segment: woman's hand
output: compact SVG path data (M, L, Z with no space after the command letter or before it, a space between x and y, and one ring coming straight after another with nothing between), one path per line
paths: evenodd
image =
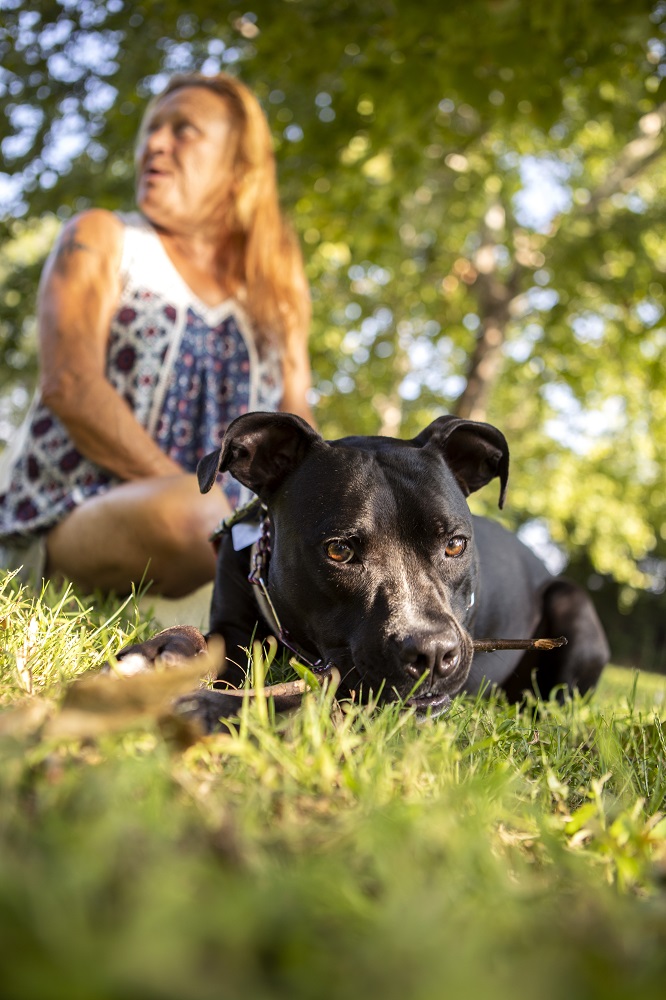
M43 401L64 424L80 452L96 463L126 480L183 473L181 467L161 451L105 376L106 357L110 325L121 292L119 274L123 243L123 225L111 212L95 209L78 215L65 225L44 271L40 288L38 316L40 337L41 391Z

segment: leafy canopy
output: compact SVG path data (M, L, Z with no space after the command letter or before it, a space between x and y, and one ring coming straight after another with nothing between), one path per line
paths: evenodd
M91 204L127 208L132 202L134 137L145 101L173 71L195 68L239 73L261 99L274 132L283 199L303 242L314 302L312 346L318 419L325 433L368 432L413 434L440 412L454 409L492 420L505 430L512 446L513 466L509 509L513 524L543 522L562 549L627 585L626 602L636 587L657 586L665 550L666 389L661 375L664 346L663 290L666 261L663 143L664 3L606 0L522 3L518 0L410 3L405 0L256 0L245 13L229 2L152 2L69 0L31 5L19 0L3 0L0 126L4 163L13 176L2 183L13 208L4 222L5 247L0 254L0 335L8 368L4 384L24 384L34 360L34 296L41 259L59 220Z

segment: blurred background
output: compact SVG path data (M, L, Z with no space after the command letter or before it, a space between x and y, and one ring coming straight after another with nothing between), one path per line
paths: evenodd
M444 411L497 424L510 440L512 464L508 502L500 518L549 562L590 587L611 639L614 661L666 673L666 405L664 293L666 278L666 3L619 0L286 0L124 2L120 0L0 0L0 201L3 207L0 260L0 444L9 440L34 391L36 366L35 298L41 265L63 220L89 205L129 210L133 201L133 142L145 104L175 70L231 71L255 90L268 116L275 139L282 202L301 239L313 298L312 350L315 413L325 437L364 432L411 436ZM493 487L473 499L474 511L498 516Z

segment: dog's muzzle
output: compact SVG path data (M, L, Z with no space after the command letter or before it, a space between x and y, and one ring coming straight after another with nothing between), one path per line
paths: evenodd
M434 628L427 628L401 636L387 636L377 648L372 644L367 633L358 637L347 651L347 656L363 688L379 694L381 702L388 703L401 699L407 707L415 708L417 718L437 717L447 710L452 696L460 691L468 675L473 655L472 641L465 631L451 618L449 622Z
M454 626L446 630L428 631L409 635L399 645L399 656L405 673L415 681L423 680L416 691L406 701L406 706L415 708L417 719L434 718L444 713L449 707L453 685L457 689L463 682L464 676L458 681L457 674L464 660L465 652L463 637Z
M463 652L461 635L452 627L445 631L435 630L408 635L400 644L399 656L406 672L410 677L417 679L425 675L435 683L439 677L444 678L452 675L460 664Z

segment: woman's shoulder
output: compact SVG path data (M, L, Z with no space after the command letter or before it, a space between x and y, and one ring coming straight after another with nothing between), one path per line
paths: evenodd
M90 208L76 214L64 224L61 233L70 238L74 235L89 245L101 244L105 250L112 250L114 246L121 250L129 234L137 234L146 238L156 237L154 229L139 212L112 211L100 208Z
M62 232L70 235L75 232L81 239L86 238L89 242L108 241L116 241L120 244L123 238L124 224L119 215L109 210L98 208L90 208L76 214L64 224Z
M74 243L99 252L104 260L104 266L112 273L119 276L123 286L130 280L141 282L144 272L152 269L154 260L161 257L155 253L155 243L159 241L154 229L139 212L111 211L99 208L91 208L78 213L65 223L59 237L59 243Z
M80 249L94 252L85 256L88 266L106 272L116 272L122 255L124 238L122 224L115 214L104 209L90 208L76 214L63 224L52 252L52 257L58 258L62 253Z

